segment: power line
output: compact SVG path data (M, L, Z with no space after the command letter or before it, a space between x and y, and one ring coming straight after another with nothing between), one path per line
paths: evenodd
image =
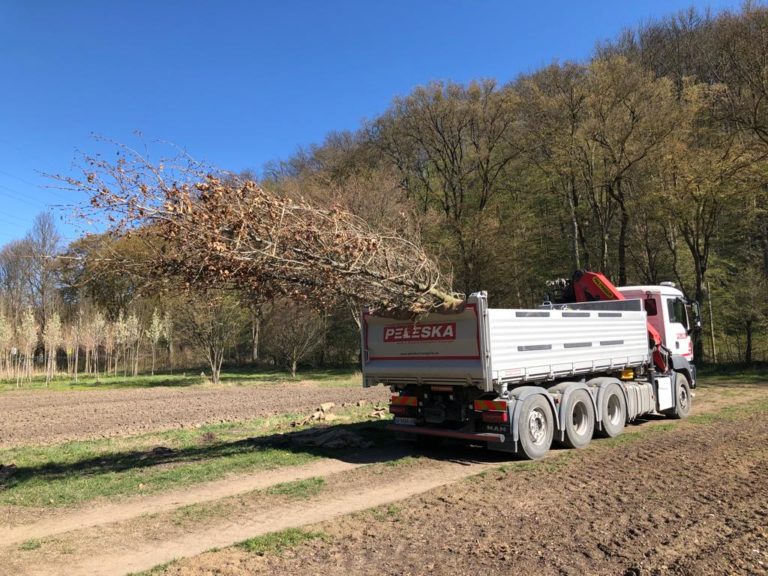
M4 190L6 191L0 190L0 195L29 205L33 207L43 207L49 205L40 201L35 201L29 198L24 198L16 195L14 190L4 185L0 184L0 188L6 189Z
M0 170L0 174L3 174L9 177L13 178L31 186L36 187L40 186L38 185L40 184L35 184L25 179L15 175L3 170Z

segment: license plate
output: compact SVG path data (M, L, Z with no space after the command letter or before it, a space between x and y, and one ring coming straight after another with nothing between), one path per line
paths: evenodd
M394 424L404 425L409 426L414 426L418 423L416 418L402 417L395 417L394 420Z

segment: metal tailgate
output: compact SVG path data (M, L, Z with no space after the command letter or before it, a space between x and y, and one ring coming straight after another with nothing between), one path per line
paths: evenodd
M491 386L487 364L485 324L486 300L485 293L471 295L462 312L442 313L432 313L414 320L400 320L363 312L362 322L362 362L364 386L372 386L378 384L396 385L419 384L443 384L473 386L490 391Z

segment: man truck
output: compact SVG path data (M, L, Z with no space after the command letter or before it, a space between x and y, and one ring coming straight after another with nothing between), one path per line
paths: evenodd
M696 377L690 336L699 324L697 307L669 282L656 286L614 287L603 274L580 271L569 281L557 285L557 295L536 309L489 309L486 292L473 293L459 310L431 313L409 321L364 310L361 333L363 386L386 385L393 390L389 408L394 417L389 429L423 440L450 438L484 444L490 449L517 453L533 460L545 456L553 441L572 448L584 448L594 436L616 437L628 423L654 412L674 418L685 418L691 409Z

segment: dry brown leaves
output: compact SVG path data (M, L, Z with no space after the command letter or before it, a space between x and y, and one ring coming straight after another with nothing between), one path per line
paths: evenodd
M111 234L143 235L152 240L153 249L141 268L156 280L177 279L190 289L229 288L267 295L282 294L323 306L342 298L383 310L420 314L438 308L448 309L460 307L463 302L452 294L449 282L416 239L374 231L364 220L337 206L322 207L278 196L258 186L254 181L203 169L191 162L169 171L164 164L153 165L128 149L117 163L86 157L85 179L61 178L72 188L89 193L92 210L112 222Z

